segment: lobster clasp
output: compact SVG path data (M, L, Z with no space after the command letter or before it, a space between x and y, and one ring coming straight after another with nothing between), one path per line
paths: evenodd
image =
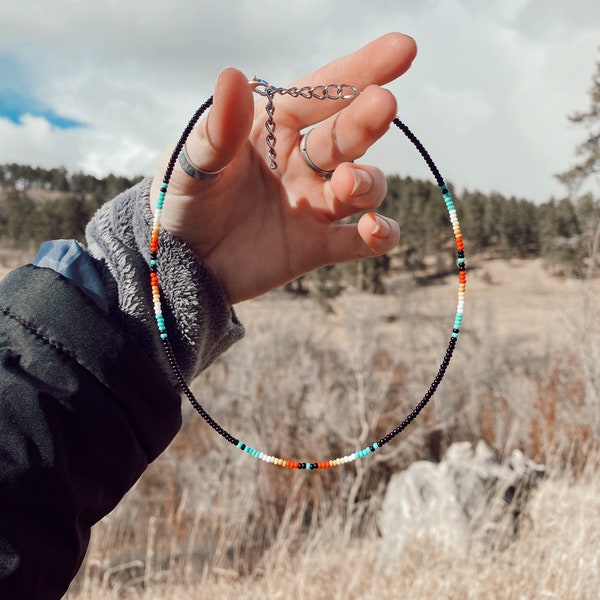
M252 90L256 93L263 96L268 96L268 91L273 87L266 81L255 76L247 82L249 83Z

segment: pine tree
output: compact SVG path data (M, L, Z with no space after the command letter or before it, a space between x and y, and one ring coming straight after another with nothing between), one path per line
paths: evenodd
M1 233L2 237L17 246L23 248L27 247L30 240L30 234L32 217L35 213L35 206L32 200L25 192L14 190L9 190L4 200L2 207L2 229Z
M595 175L600 175L600 62L597 63L590 94L590 108L585 112L578 112L569 117L570 121L585 129L587 136L586 140L577 147L576 152L582 158L571 169L561 174L557 175L558 179L572 190L576 190L585 182Z

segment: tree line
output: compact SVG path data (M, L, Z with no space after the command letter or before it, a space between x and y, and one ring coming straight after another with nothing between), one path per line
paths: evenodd
M106 201L139 181L141 177L133 178L111 175L101 178L79 172L71 174L64 168L45 169L28 165L6 164L0 166L0 243L5 246L23 249L31 249L48 239L64 238L85 241L85 226L97 209Z
M81 172L70 173L63 167L48 169L13 163L0 165L0 188L6 188L21 191L41 190L79 194L90 194L104 199L114 196L141 179L141 176L131 178L110 174L102 178L98 178L92 175Z
M551 199L541 204L496 193L487 194L476 191L464 190L460 192L452 192L460 221L468 255L489 258L542 258L545 266L553 275L580 278L594 275L600 261L600 202L589 193L576 198ZM401 241L392 254L355 263L326 267L288 286L294 293L306 293L313 289L326 304L350 283L361 290L384 294L386 277L395 272L404 271L412 274L418 282L428 282L456 271L456 249L446 206L442 199L439 188L431 182L408 177L390 176L388 180L388 193L380 209L385 214L397 220L401 227Z
M470 254L485 254L490 257L507 258L524 258L541 257L549 269L556 274L578 277L587 274L592 258L592 247L600 226L600 202L590 193L577 197L567 197L559 200L551 198L546 202L540 203L495 193L486 194L476 191L464 190L453 194L462 229ZM454 246L451 232L448 228L447 206L440 200L440 191L434 184L409 178L389 177L388 182L389 191L382 207L382 211L401 222L402 235L401 246L407 268L423 269L428 258L447 249L454 263ZM439 265L442 269L447 261L441 260Z
M568 117L571 123L583 131L585 137L576 149L577 160L573 167L556 176L569 189L569 195L561 200L551 199L541 204L513 197L507 198L497 193L486 194L476 191L453 192L464 237L470 254L484 253L490 256L508 258L542 257L548 270L557 275L580 277L596 275L600 253L600 199L591 192L579 193L586 183L591 190L598 187L600 171L600 61L597 61L589 93L589 107ZM402 237L395 261L388 257L375 258L358 266L360 287L376 292L383 291L382 278L396 263L413 273L428 273L430 277L443 274L450 265L454 268L455 255L452 237L448 232L448 218L445 205L439 200L440 190L432 183L409 178L389 177L387 195L381 211L401 222ZM317 286L326 295L334 295L343 288L342 277L334 271L344 267L330 267L325 278L322 273L316 273Z
M576 198L551 199L541 204L493 193L464 190L453 194L469 253L501 258L524 258L541 257L553 274L580 277L586 275L596 264L595 250L600 234L600 203L589 193ZM384 278L393 270L404 270L419 276L436 277L452 271L456 260L453 238L446 207L437 186L430 182L409 177L389 176L388 192L380 210L401 224L401 242L392 254L352 264L326 267L289 285L287 290L300 294L311 291L326 299L336 296L350 284L375 293L385 292ZM85 226L93 214L103 203L140 180L111 175L101 178L81 173L69 174L64 168L50 169L11 164L0 166L0 243L6 246L31 248L48 239L73 238L84 241Z

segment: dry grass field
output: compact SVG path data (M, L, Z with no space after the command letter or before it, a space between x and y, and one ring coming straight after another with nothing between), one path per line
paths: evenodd
M600 309L597 302L600 281L573 281L549 277L540 261L491 261L470 264L464 328L447 376L432 402L408 430L379 452L352 465L325 472L285 471L252 459L223 442L185 405L184 429L119 507L96 527L85 563L66 598L70 600L213 598L373 599L378 598L544 600L596 599L600 588L600 397ZM331 458L365 446L393 428L423 396L442 359L455 312L455 277L418 287L407 275L388 281L390 294L371 296L349 291L335 301L331 314L309 299L292 299L281 292L236 307L248 331L246 336L193 384L200 401L218 421L245 442L268 453L309 460ZM463 554L446 551L419 537L391 570L380 570L378 513L388 479L416 459L437 460L454 440L485 441L502 457L517 447L548 468L548 475L528 504L518 538L502 550L474 548Z
M284 539L280 539L259 567L249 576L241 577L236 569L214 566L196 570L193 560L181 573L145 571L144 558L140 558L140 576L126 584L111 585L111 577L118 579L119 569L96 579L94 569L88 562L89 573L80 592L67 596L75 600L105 600L116 598L147 600L196 599L200 600L229 599L378 600L382 598L465 600L596 600L600 583L598 549L600 542L600 487L597 474L577 483L562 478L546 482L533 499L520 537L505 551L473 552L463 555L440 550L425 540L416 540L391 573L377 570L378 542L375 534L349 540L345 539L338 522L323 524L309 535L304 545L291 549Z
M2 278L11 270L29 262L34 258L36 252L31 252L9 249L4 248L0 245L0 279Z

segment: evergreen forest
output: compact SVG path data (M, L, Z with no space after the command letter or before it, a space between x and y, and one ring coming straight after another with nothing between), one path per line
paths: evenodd
M476 191L452 189L469 254L495 258L542 258L546 267L556 276L581 277L593 275L600 235L600 203L590 193L575 198L551 199L541 204L496 193L486 194ZM427 280L445 275L454 269L455 251L447 211L438 188L433 183L409 177L388 176L388 192L380 211L401 223L401 241L393 255L374 258L360 263L324 268L287 286L288 291L298 294L315 293L324 300L335 297L351 282L366 291L385 293L384 277L392 271L409 271L418 280ZM113 176L98 178L81 172L70 174L63 168L45 169L24 165L0 164L0 244L6 248L33 250L45 239L72 238L85 241L85 225L97 209L106 201L141 179Z

